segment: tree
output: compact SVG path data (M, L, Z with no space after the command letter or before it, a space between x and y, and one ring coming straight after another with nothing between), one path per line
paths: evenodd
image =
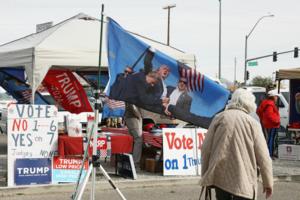
M257 76L252 79L252 84L253 86L257 86L264 87L268 89L269 88L273 88L274 86L272 79L269 77L268 77Z

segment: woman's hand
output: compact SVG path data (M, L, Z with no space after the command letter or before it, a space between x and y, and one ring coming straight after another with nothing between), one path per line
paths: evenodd
M272 188L266 187L263 189L263 193L266 193L266 198L267 200L270 196L271 197L273 190L272 192Z

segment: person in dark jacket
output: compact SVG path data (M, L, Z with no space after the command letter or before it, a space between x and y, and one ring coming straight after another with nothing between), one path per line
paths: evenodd
M270 156L274 158L274 154L275 140L278 130L280 126L280 116L276 103L278 99L278 93L277 93L272 90L268 92L267 97L266 99L262 101L262 102L257 110L257 115L259 116L264 132L267 142Z
M126 66L124 73L122 73L118 74L115 81L112 85L110 89L110 92L109 97L112 99L120 99L121 96L122 98L123 93L125 89L123 89L127 86L125 85L127 76L128 76L134 72L132 68L130 66Z
M160 77L160 78L155 85L153 90L153 94L157 97L161 99L163 100L161 101L167 102L167 100L165 99L167 95L167 87L165 83L165 81L169 75L170 73L170 67L165 64L161 64L155 71L156 71ZM154 71L154 67L153 66L152 61L154 57L154 50L148 49L146 52L146 54L144 60L144 69L145 74L147 74L152 71Z
M152 91L156 83L158 82L159 78L158 74L155 72L150 72L146 75L142 72L138 72L140 73L133 74L127 77L125 84L126 84L126 87L124 92L122 98L124 101L139 105L142 104L146 104L150 105L161 104L161 103L160 99L155 97L152 93Z

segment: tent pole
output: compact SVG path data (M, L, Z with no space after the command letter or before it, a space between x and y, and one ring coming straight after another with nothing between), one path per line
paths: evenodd
M35 104L35 90L32 88L36 88L35 86L34 71L35 61L34 50L33 48L32 57L32 82L31 89L32 95L31 104Z
M99 51L99 59L98 68L99 66L98 71L98 88L96 89L100 90L100 83L101 69L102 53L102 44L103 28L103 16L104 8L104 4L102 4L101 20L100 24L101 24L100 32L100 36Z
M100 98L101 90L100 91L101 85L101 71L102 51L102 46L103 26L103 20L104 4L102 4L100 26L101 24L100 33L99 52L98 72L98 76L97 87L95 94L95 98L96 100L94 108L95 117L94 118L94 126L97 130L93 132L93 141L92 160L92 168L93 166L92 175L92 183L91 194L90 199L93 200L95 199L95 190L96 172L96 168L101 166L99 159L100 157L97 153L97 149L98 129L98 124L100 119L99 118L99 112L101 111L102 107Z

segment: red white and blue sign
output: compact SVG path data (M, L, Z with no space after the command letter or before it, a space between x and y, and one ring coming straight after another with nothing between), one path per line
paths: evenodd
M82 158L74 157L70 157L66 158L64 157L54 156L53 159L52 181L54 183L74 182L77 182L79 175L80 169L82 162ZM89 165L87 159L84 164L84 168L83 169L81 178L85 177Z
M18 185L22 185L41 184L47 184L51 183L51 159L47 158L39 158L37 159L16 159L15 166L15 184Z

